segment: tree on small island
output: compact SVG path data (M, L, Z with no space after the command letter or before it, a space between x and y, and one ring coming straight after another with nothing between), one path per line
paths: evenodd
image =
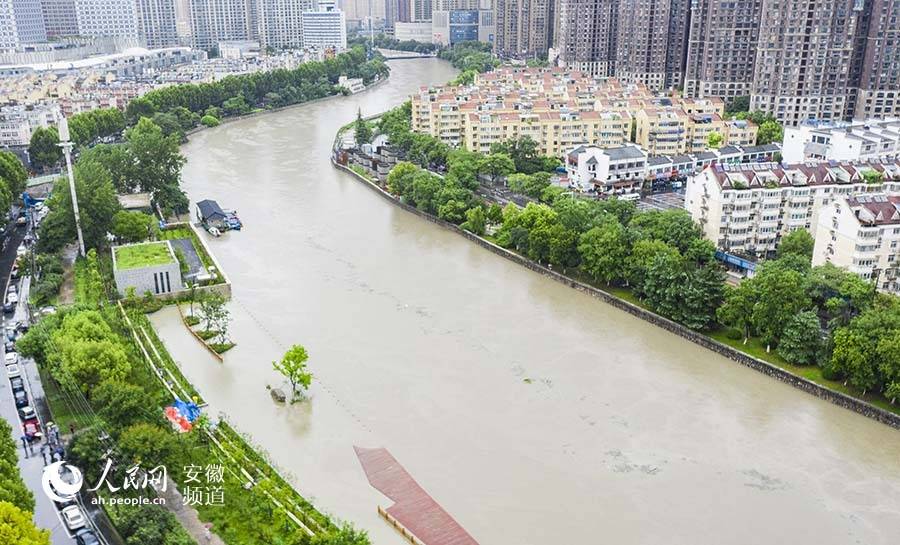
M306 364L309 355L303 345L295 344L285 354L281 362L273 362L273 368L280 373L290 382L292 390L292 400L296 398L298 393L298 385L307 388L311 385L312 375L307 369Z

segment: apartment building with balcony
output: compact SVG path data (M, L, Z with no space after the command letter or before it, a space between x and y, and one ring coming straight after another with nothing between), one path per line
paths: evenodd
M541 153L561 157L569 150L581 144L607 148L621 146L630 141L632 123L637 125L636 142L651 155L675 155L705 152L710 132L717 132L723 136L723 145L750 146L755 142L757 127L750 122L723 120L724 104L720 99L686 99L653 95L644 84L626 84L614 79L596 77L576 71L506 67L487 74L480 74L473 85L424 88L411 97L412 115L411 127L414 131L429 134L453 146L463 146L474 151L487 152L493 143L528 135L537 143Z
M751 164L715 164L688 179L685 196L685 207L702 227L705 236L726 252L763 257L775 251L782 236L794 230L805 229L815 236L820 213L837 199L882 193L900 194L900 162L893 163L841 164L816 163L796 164L761 163ZM882 173L883 181L879 183L867 183L864 175L867 170Z
M874 282L877 288L884 291L900 294L900 195L876 194L866 194L861 196L836 199L822 211L817 221L813 257L813 266L828 263L844 268Z
M785 127L783 143L783 156L785 161L796 162L814 160L859 162L860 161L891 160L900 158L900 119L891 118L887 119L872 119L856 122L807 122L795 127Z

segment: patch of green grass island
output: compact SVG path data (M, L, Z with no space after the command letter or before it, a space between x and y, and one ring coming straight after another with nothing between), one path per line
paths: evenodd
M167 243L165 242L152 242L148 243L124 246L115 248L116 265L119 270L124 270L156 266L174 262Z

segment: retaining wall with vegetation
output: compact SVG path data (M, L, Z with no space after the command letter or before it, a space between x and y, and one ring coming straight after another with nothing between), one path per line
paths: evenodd
M458 233L486 249L538 273L597 298L617 308L649 322L730 359L825 400L900 430L900 416L875 406L867 402L827 388L760 359L756 358L689 328L599 289L549 269L529 259L497 245L454 224L433 216L405 203L379 186L346 167L337 163L332 159L332 165L349 173L395 205L426 220Z

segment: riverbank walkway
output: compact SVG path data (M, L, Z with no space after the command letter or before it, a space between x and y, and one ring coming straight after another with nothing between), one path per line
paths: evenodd
M410 542L428 545L478 545L474 538L425 491L386 449L353 447L371 485L396 503L386 510L379 508L379 513L396 527L396 522L416 538Z

